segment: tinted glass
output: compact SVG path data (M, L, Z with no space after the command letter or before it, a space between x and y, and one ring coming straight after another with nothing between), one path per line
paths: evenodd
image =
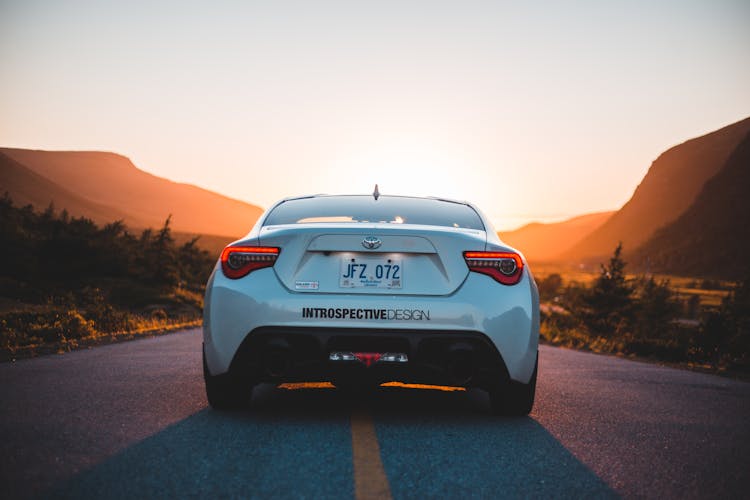
M321 222L413 224L443 226L484 230L481 219L473 209L465 204L429 199L392 196L381 196L377 201L371 196L326 196L285 201L273 209L265 221L263 225L299 224Z

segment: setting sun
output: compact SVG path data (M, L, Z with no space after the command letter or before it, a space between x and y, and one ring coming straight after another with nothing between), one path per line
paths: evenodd
M415 143L404 140L400 142L392 142L349 152L330 170L342 173L340 177L327 179L335 191L345 193L369 193L376 183L380 186L381 193L388 194L427 196L438 196L461 199L475 187L481 189L481 184L472 187L472 179L462 175L473 162L469 157L441 146ZM344 172L351 172L348 176Z

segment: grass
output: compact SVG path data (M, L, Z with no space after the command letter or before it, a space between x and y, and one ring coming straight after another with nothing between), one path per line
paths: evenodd
M545 303L542 307L542 320L540 324L540 342L544 344L596 353L614 355L651 363L715 374L743 380L750 380L750 373L741 353L731 351L725 352L715 352L702 346L701 334L699 328L700 322L673 321L669 329L670 333L659 337L645 337L626 332L606 337L597 336L589 332L575 316L556 305Z
M71 339L65 338L55 342L30 343L7 349L0 349L0 362L12 361L36 357L41 355L56 354L61 354L79 349L84 349L118 342L151 337L184 329L201 326L201 319L186 321L170 321L157 324L145 325L133 330L107 333L102 333Z
M62 353L81 348L151 336L181 329L195 327L201 325L202 297L199 293L187 290L177 290L160 298L159 303L153 303L135 310L116 308L105 302L95 302L89 305L29 304L10 299L0 299L0 361L11 361L16 359L33 357L43 354Z

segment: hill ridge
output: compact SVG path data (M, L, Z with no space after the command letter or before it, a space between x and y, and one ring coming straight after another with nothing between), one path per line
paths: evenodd
M142 226L143 224L124 213L112 207L94 202L78 195L26 167L0 151L0 194L7 192L18 206L32 205L38 209L45 209L52 203L57 210L67 210L71 216L83 216L89 218L98 223L107 223L122 220L127 224L136 227Z
M107 206L124 213L144 227L159 227L171 213L174 231L204 234L242 236L248 232L262 212L260 207L187 183L175 181L158 176L140 168L128 157L119 153L96 151L55 151L0 147L0 151L28 169L84 199L97 204Z
M630 199L604 223L562 255L566 260L584 257L599 258L610 254L619 241L623 242L626 251L634 249L645 241L659 228L673 221L688 209L708 179L714 176L723 166L731 153L750 130L750 117L705 134L687 140L664 151L652 163L647 173L638 185Z
M512 231L501 231L497 233L501 240L518 249L532 262L548 262L555 261L560 255L602 224L615 212L612 211L603 211L575 216L559 222L550 223L532 222Z
M750 199L747 195L750 190L750 132L731 154L720 171L707 181L691 206L676 220L656 231L652 237L634 251L632 257L635 264L650 271L729 279L747 278L750 270L746 257L750 254Z

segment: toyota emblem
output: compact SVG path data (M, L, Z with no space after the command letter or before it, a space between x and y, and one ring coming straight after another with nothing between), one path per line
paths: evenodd
M367 236L369 237L365 237L361 244L367 249L376 249L380 247L382 243L382 242L379 238L372 236Z

